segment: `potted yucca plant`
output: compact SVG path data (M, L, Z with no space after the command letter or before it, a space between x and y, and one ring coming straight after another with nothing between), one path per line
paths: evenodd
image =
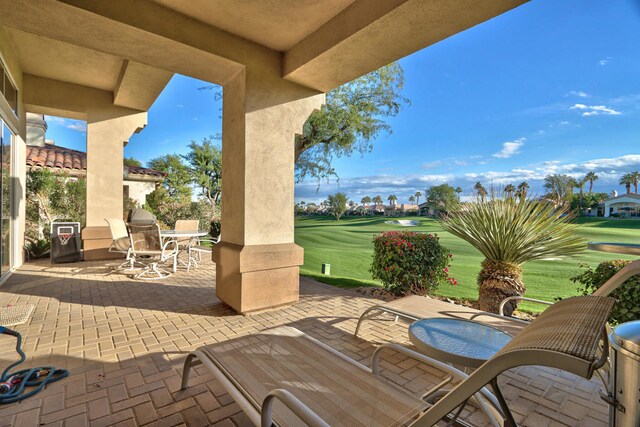
M486 199L479 198L475 202L462 205L455 211L441 218L444 229L468 242L481 252L485 257L478 278L479 294L478 305L481 310L497 313L501 301L506 297L523 295L525 291L521 266L524 262L539 259L571 256L586 249L586 242L575 234L576 225L572 223L573 216L567 213L567 209L556 209L552 204L542 201L492 195ZM506 314L510 315L516 304Z

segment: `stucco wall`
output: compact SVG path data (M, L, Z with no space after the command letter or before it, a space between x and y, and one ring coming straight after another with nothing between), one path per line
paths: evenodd
M146 202L146 195L147 195L155 190L155 182L145 182L125 180L123 182L123 186L129 186L129 198L136 200L142 207Z

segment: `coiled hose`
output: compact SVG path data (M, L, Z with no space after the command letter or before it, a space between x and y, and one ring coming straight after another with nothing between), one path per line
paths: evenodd
M0 326L0 334L14 336L17 340L16 347L16 351L19 355L20 359L6 367L0 377L0 404L6 404L20 401L33 395L39 392L48 384L64 378L68 376L68 371L64 369L57 369L51 366L25 369L13 372L11 370L24 362L27 358L21 348L21 335L16 331ZM34 389L28 390L27 388L35 387Z

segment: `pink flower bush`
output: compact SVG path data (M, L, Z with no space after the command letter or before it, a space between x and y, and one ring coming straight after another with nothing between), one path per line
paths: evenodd
M438 236L410 231L392 231L381 233L373 236L374 252L372 265L370 270L374 279L381 280L385 288L397 295L419 294L423 295L431 293L442 283L457 285L457 281L449 275L449 265L452 255L448 250L440 244Z

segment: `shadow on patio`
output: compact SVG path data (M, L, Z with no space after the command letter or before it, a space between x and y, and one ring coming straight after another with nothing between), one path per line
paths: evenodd
M43 392L20 403L0 408L0 425L147 425L251 425L232 399L204 368L198 366L187 390L179 391L181 365L187 352L204 344L210 344L281 325L293 326L368 366L376 343L392 341L408 345L406 323L393 321L392 316L380 316L364 323L360 339L352 336L360 312L378 301L302 277L300 301L290 306L245 316L237 315L215 298L214 264L206 260L200 268L190 272L181 270L167 280L146 282L107 272L105 265L97 262L57 265L41 262L26 264L0 288L0 305L34 304L36 308L28 323L14 327L24 336L24 349L28 356L25 366L53 365L71 369L70 377L50 386ZM599 400L597 384L555 370L526 367L501 375L501 383L518 421L527 426L554 425L590 426L606 424L607 407ZM441 379L443 374L396 353L384 355L383 376L413 392L421 393ZM468 309L434 300L434 312L468 318ZM9 337L3 337L0 349L0 366L4 367L16 357ZM486 420L467 410L463 417L473 425L484 425Z

